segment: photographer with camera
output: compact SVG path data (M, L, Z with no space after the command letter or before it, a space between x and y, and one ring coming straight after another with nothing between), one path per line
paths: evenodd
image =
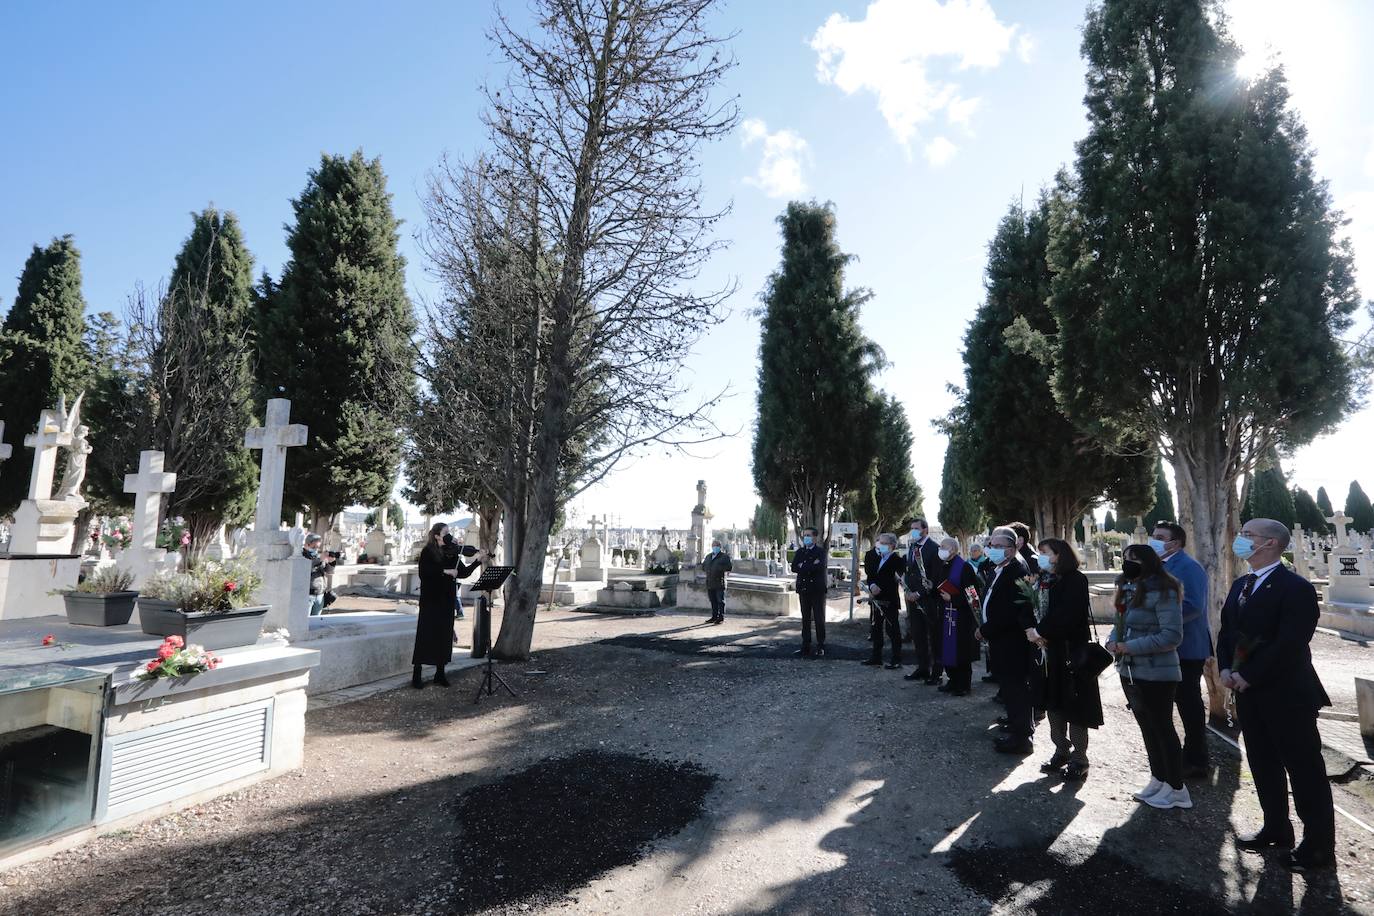
M413 668L412 687L423 688L422 665L434 665L436 670L433 682L439 686L449 686L444 667L452 660L454 621L458 587L457 580L469 575L488 558L485 552L471 548L463 548L456 544L445 523L434 523L417 561L420 581L416 637L412 660ZM476 557L470 564L464 564L460 558L461 553Z
M302 549L302 555L311 561L311 567L309 591L311 602L309 616L321 616L325 605L328 577L339 561L340 554L334 552L326 555L322 551L322 535L311 533L306 539Z

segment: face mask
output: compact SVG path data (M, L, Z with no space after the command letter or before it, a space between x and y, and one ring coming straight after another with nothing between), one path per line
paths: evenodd
M808 535L803 537L803 544L808 547L813 546L814 542L814 538Z
M913 540L920 540L922 537L922 530L919 528L912 528L910 533Z
M721 547L716 545L712 545L711 551L713 555L720 553Z
M1142 566L1137 560L1123 560L1122 567L1123 575L1128 579L1134 579L1139 577L1142 571Z
M1234 554L1239 558L1243 560L1248 559L1255 551L1255 544L1253 540L1242 535L1238 534L1233 541L1232 548Z
M1149 538L1147 541L1147 545L1158 555L1162 557L1166 550L1166 542L1153 538Z
M453 545L454 539L451 533L444 533L442 540L445 545Z
M1037 561L1039 568L1043 571L1047 572L1051 570L1053 566L1053 560L1050 556L1043 554L1037 554Z
M948 561L951 556L951 551L942 548L938 550L938 557L943 561Z
M999 565L1006 559L1007 551L1005 548L995 547L987 547L984 554L995 564Z
M876 545L876 550L880 556L886 556L890 551L890 546L884 543Z

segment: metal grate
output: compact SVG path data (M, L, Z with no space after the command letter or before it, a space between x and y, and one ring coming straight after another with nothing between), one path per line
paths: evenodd
M186 718L142 731L114 736L107 741L106 775L104 797L105 820L148 808L163 802L200 791L269 767L270 754L271 701L266 701Z

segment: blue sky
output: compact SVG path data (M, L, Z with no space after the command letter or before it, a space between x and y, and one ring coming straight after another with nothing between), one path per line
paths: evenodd
M863 321L892 363L881 380L904 400L917 440L912 463L934 513L944 444L928 424L950 406L945 384L961 381L960 336L981 295L985 246L1010 201L1031 198L1071 154L1084 130L1079 32L1084 4L997 0L876 0L737 1L722 8L720 29L739 33L732 47L739 62L724 89L739 96L743 123L735 135L705 151L707 197L735 205L721 232L733 245L712 263L705 285L735 277L740 285L728 319L704 338L684 371L700 392L729 383L733 394L716 418L739 435L687 455L647 454L580 499L573 516L609 513L633 524L686 526L697 478L707 479L718 524L746 523L755 502L748 466L759 324L749 313L778 257L777 214L792 196L835 202L842 247L858 256L848 280L875 292ZM419 194L441 152L468 155L482 146L479 85L501 73L484 40L493 7L477 2L178 4L57 4L20 0L0 5L0 126L0 311L8 307L30 246L70 232L83 252L86 296L93 310L120 311L136 283L154 285L166 275L194 211L210 204L236 212L260 268L279 273L290 204L321 152L362 151L382 159L403 225L410 289L418 299L433 291L413 234L421 225ZM1237 33L1257 61L1278 53L1337 203L1350 214L1365 293L1374 291L1374 104L1374 61L1358 52L1357 37L1374 34L1374 4L1312 0L1298 17L1283 0L1245 0L1232 6ZM1292 469L1303 486L1327 485L1338 505L1374 439L1374 411L1367 410L1331 437L1300 451Z

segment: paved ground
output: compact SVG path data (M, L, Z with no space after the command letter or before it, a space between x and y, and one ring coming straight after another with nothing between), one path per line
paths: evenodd
M1128 793L1146 780L1141 740L1109 675L1102 681L1109 722L1094 734L1089 781L1074 787L1040 776L1046 741L1024 762L990 753L989 724L997 711L984 684L969 698L953 698L848 660L800 661L784 654L797 638L796 624L751 620L704 628L695 615L619 618L557 611L540 619L532 662L501 667L520 695L470 702L478 674L464 671L451 689L401 687L309 713L305 769L0 876L0 911L7 913L407 914L469 912L473 883L506 888L480 912L673 914L688 913L1319 913L1374 913L1374 836L1338 818L1340 870L1310 882L1233 846L1233 832L1257 824L1258 807L1236 751L1218 739L1212 748L1217 774L1194 790L1194 810L1159 812L1134 803ZM592 786L614 800L641 799L645 820L680 795L686 779L663 778L661 790L629 789L651 765L711 777L697 816L677 832L652 841L633 856L555 898L524 899L505 873L514 830L523 861L583 859L606 843L605 823L582 797ZM568 805L547 801L548 832L531 831L529 806L512 797L507 825L497 781L526 786L546 770L572 767L579 776L559 776ZM865 643L860 626L836 626L829 642L861 653ZM1371 824L1374 811L1340 787L1337 804Z

